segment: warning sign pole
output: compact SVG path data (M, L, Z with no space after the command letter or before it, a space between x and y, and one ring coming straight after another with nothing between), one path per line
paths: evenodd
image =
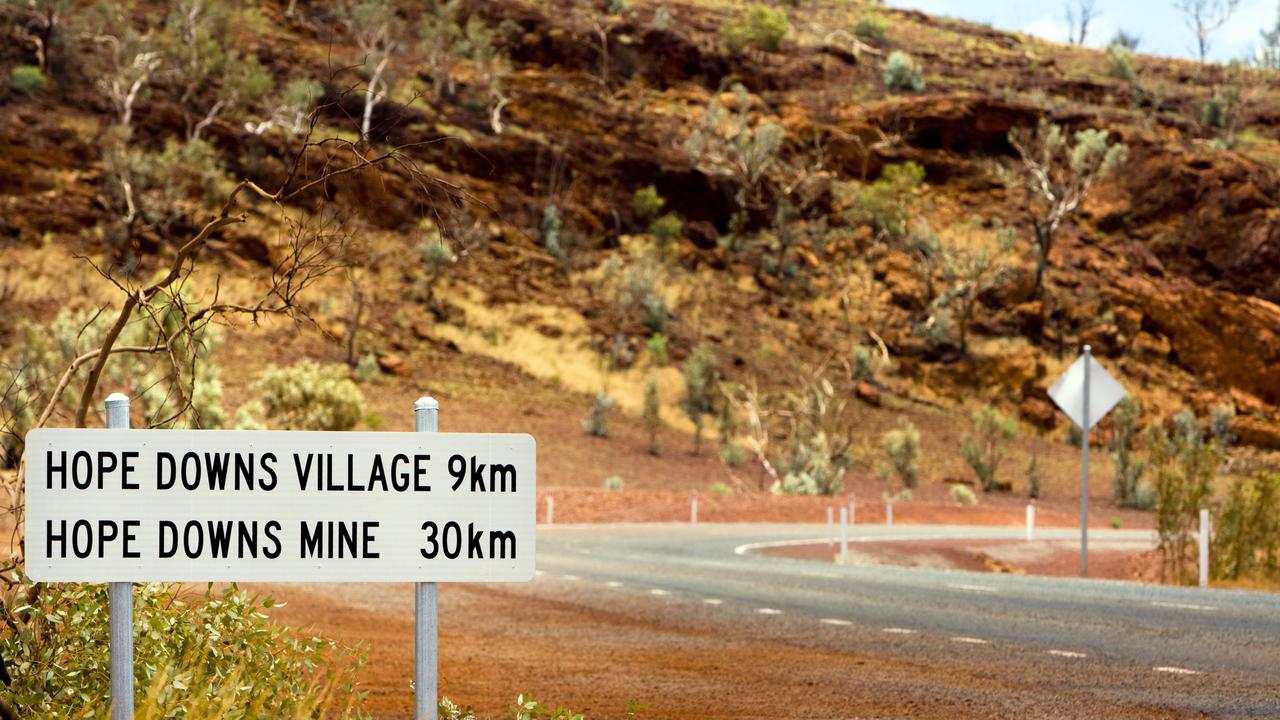
M1083 416L1082 435L1082 472L1080 576L1087 577L1088 571L1088 521L1089 499L1089 469L1090 431L1091 427L1090 416L1090 376L1091 346L1086 344L1084 348L1082 416Z
M415 589L415 720L438 720L438 614L438 590L436 582L417 582ZM414 403L415 429L419 432L439 432L439 403L433 398L423 396Z
M109 663L111 698L111 717L115 720L134 720L134 698L132 606L132 582L109 582ZM104 401L108 429L125 430L130 429L130 398L122 393L112 393Z

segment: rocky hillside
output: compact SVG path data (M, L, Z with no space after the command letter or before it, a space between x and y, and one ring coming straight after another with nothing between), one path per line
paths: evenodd
M1143 402L1150 417L1232 403L1241 443L1262 452L1280 449L1280 81L1274 73L1062 46L973 24L843 0L748 5L718 1L503 2L397 3L379 24L376 1L355 6L301 0L254 5L181 3L188 19L222 8L225 36L165 13L162 3L136 2L114 15L88 2L43 2L58 20L7 2L0 100L0 241L8 269L0 272L0 343L15 343L20 320L48 321L62 307L91 307L117 295L77 254L124 277L147 278L187 240L233 180L279 181L315 110L315 134L357 140L372 154L396 148L404 161L381 174L342 177L291 206L303 218L331 217L351 233L347 272L324 278L303 299L320 330L244 323L225 334L227 397L245 399L255 370L298 355L357 361L373 353L386 377L378 396L412 392L410 376L457 388L500 366L570 392L583 412L596 392L611 394L625 415L639 416L648 375L661 381L665 424L688 432L680 367L705 342L723 379L783 405L786 392L824 379L834 396L900 412L941 412L953 425L981 402L993 403L1047 434L1062 422L1044 390L1086 342ZM1126 147L1127 160L1099 180L1057 230L1038 289L1032 204L1017 180L1025 165L1009 133L1031 133L1044 120L1073 133L1094 129ZM244 293L283 261L269 215L258 208L247 222L218 232L201 258L192 291ZM151 160L135 200L122 199L120 154ZM19 67L43 65L42 83L23 82ZM977 255L983 259L980 286L964 283ZM369 82L378 96L361 141ZM487 392L498 406L511 386L497 381ZM196 56L221 58L213 70L192 69ZM126 137L119 132L133 80Z

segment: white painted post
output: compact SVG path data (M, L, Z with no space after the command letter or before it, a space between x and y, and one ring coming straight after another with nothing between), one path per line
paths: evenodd
M698 491L694 490L692 494L691 505L691 524L695 526L698 522Z
M109 587L109 662L111 697L111 717L115 720L132 720L134 716L133 634L132 621L133 611L131 582L110 582ZM108 429L124 430L130 428L130 397L120 393L112 393L104 401Z
M1026 539L1028 542L1032 541L1034 536L1035 516L1035 506L1033 501L1026 506Z
M1089 496L1089 453L1090 445L1089 438L1091 425L1089 401L1090 395L1090 381L1091 345L1085 345L1083 349L1084 354L1082 417L1083 422L1082 431L1082 470L1080 575L1085 578L1088 573L1088 518Z
M840 552L839 561L841 565L847 564L848 544L848 514L846 508L841 508L840 515Z
M1209 555L1210 531L1211 523L1208 508L1201 508L1199 518L1199 587L1209 587Z
M834 545L835 539L833 512L833 507L828 506L826 513L828 545L830 547Z
M888 501L886 505L886 526L892 527L894 522L893 511L893 501Z
M856 524L856 498L854 493L850 493L848 503L849 519L849 523L851 526Z
M549 490L548 489L546 507L546 516L545 520L547 525L552 525L554 517L554 498L553 491Z
M415 603L415 720L438 720L438 590L436 582L420 582L416 584ZM415 425L416 432L437 432L439 428L439 404L435 399L423 396L414 403Z

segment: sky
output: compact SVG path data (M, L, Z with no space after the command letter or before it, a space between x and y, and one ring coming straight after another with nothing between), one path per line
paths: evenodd
M1094 0L1097 16L1091 23L1085 45L1103 48L1119 29L1142 38L1137 52L1164 56L1195 57L1194 37L1172 0ZM887 0L888 5L989 24L1001 29L1020 31L1058 42L1066 42L1068 31L1063 0ZM1253 56L1259 42L1259 31L1276 25L1278 0L1240 0L1237 10L1228 22L1210 37L1210 59L1221 62Z

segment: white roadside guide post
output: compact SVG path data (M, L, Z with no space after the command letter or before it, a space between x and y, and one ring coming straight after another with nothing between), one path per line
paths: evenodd
M435 582L417 582L415 586L415 717L419 720L436 720L438 716L438 587ZM439 432L439 403L434 398L423 396L414 403L415 427L416 432Z
M826 510L827 533L828 545L830 548L835 542L834 515L834 507L828 506Z
M134 716L133 637L132 618L132 582L109 582L109 661L111 696L111 717L116 720L132 720ZM112 393L104 401L108 429L125 430L130 429L130 398L122 393Z
M1199 587L1209 587L1209 550L1211 521L1208 508L1200 508L1199 518Z
M1080 576L1088 575L1088 509L1089 487L1089 434L1092 427L1126 396L1126 390L1092 357L1090 345L1085 345L1082 354L1053 385L1047 392L1058 406L1082 430L1081 512Z
M849 520L850 525L856 525L856 498L854 493L850 493L848 502Z
M698 491L694 490L692 494L691 505L691 524L696 525L698 521Z
M548 490L546 504L546 516L545 521L547 525L552 525L554 517L554 496L553 491Z
M1032 541L1034 536L1035 514L1035 506L1033 501L1026 506L1026 539L1028 542Z
M892 527L894 519L893 516L893 501L887 501L886 506L886 526Z
M134 708L131 583L154 582L415 582L415 708L417 720L437 720L438 679L437 582L528 582L536 574L536 442L530 435L490 433L438 433L438 402L422 397L414 405L417 432L319 432L205 430L35 429L26 437L25 573L36 582L109 583L111 718L133 720ZM129 397L113 393L105 402L108 429L129 428ZM216 528L226 542L209 541Z

